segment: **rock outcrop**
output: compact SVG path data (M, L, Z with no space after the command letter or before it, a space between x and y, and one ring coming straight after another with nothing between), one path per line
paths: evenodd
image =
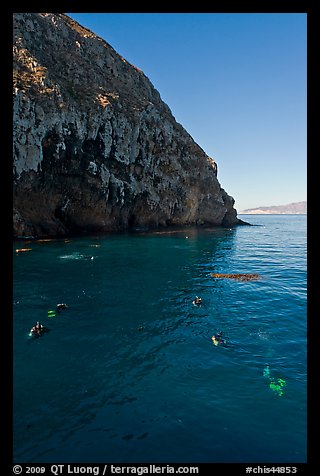
M42 13L16 13L14 17L14 153L13 223L15 236L62 236L71 233L120 230L136 227L150 227L193 224L230 225L241 223L233 206L235 201L221 187L217 179L217 167L215 161L210 158L174 118L170 110L143 72L126 61L106 42L64 14Z

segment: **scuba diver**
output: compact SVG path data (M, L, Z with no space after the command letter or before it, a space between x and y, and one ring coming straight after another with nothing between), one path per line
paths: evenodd
M191 302L195 305L199 305L202 304L202 298L197 296L196 296L194 300Z
M68 307L65 303L60 303L58 304L57 304L56 308L58 312L60 312Z
M38 320L36 324L36 325L31 328L29 334L35 336L41 336L46 330L46 329Z
M217 333L218 334L212 336L212 340L214 344L216 346L220 344L222 345L226 344L226 342L222 337L223 333L221 331Z
M279 397L283 396L284 392L284 387L287 385L285 380L281 378L275 378L272 374L271 376L270 368L269 364L265 364L265 366L263 370L263 375L267 380L268 385L270 389L271 390Z

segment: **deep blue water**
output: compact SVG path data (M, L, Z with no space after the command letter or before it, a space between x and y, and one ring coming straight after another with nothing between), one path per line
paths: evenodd
M242 216L242 218L259 226L198 230L191 228L174 232L125 234L116 234L55 240L47 242L14 242L14 304L13 378L14 388L14 462L78 463L191 462L282 462L306 462L306 246L306 216L296 215ZM247 282L212 278L209 273L259 273L260 280ZM27 332L38 319L51 330L38 339L30 339ZM283 395L279 395L269 387L272 378L285 380ZM63 301L69 307L53 318L47 318L47 312ZM227 342L225 346L214 346L210 337L221 330ZM196 295L202 297L203 303L199 308L191 303ZM270 369L270 378L262 375L267 362ZM15 248L30 247L32 251L16 253Z

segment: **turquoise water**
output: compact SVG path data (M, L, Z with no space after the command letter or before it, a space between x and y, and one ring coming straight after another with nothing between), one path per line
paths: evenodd
M195 230L191 228L173 231L83 237L40 242L14 242L14 279L13 404L14 462L81 463L112 463L281 462L298 463L306 460L306 215L242 216L242 219L260 226ZM237 281L230 279L214 279L209 273L257 273L262 277L255 281ZM36 340L28 337L28 331L38 320L51 330ZM211 338L218 330L223 332L227 344L214 346ZM46 316L61 301L69 307L51 319ZM285 379L282 396L270 388L270 382ZM191 303L196 295L202 297L202 306L196 306ZM16 253L15 249L23 247L32 251ZM270 375L265 371L269 363Z

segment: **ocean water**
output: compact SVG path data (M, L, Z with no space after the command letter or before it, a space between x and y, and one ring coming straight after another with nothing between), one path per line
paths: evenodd
M13 431L14 463L245 463L306 462L306 389L307 375L306 352L307 244L306 215L248 215L241 218L257 226L228 228L165 230L161 232L112 234L37 242L15 242L13 248ZM210 273L258 273L261 279L248 281L212 277ZM28 337L29 329L37 320L51 330L37 339ZM54 310L57 303L66 303L69 308L48 319L48 310ZM210 338L220 330L227 343L215 346ZM192 305L196 295L202 298L201 306ZM24 247L31 251L16 253L15 249ZM280 389L278 378L285 382Z

